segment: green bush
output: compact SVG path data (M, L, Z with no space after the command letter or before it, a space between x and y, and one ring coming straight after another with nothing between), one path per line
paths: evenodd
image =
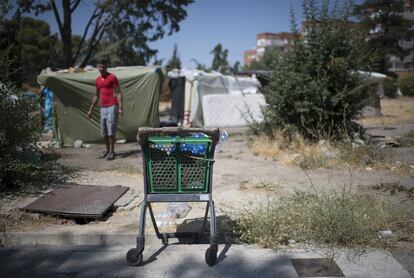
M398 79L398 85L403 95L408 96L414 96L414 76L411 76L407 77L402 77Z
M395 98L398 96L397 93L398 87L397 82L395 79L391 78L386 78L384 81L383 88L384 86L384 95L390 98Z
M363 54L359 32L348 20L352 7L345 4L341 10L331 11L329 1L324 1L321 8L315 7L315 1L308 0L304 2L304 18L308 22L303 36L299 36L297 28L293 27L296 35L288 52L276 58L270 84L264 92L268 105L264 110L264 120L259 129L270 136L277 130L280 129L292 134L299 132L306 138L316 139L321 138L337 138L349 134L351 127L351 121L364 106L367 96L362 77L358 72L367 64L367 55Z
M36 148L35 141L39 134L41 129L39 118L41 116L38 107L34 101L24 97L13 78L15 68L11 58L13 51L13 44L0 53L0 68L3 68L0 72L0 121L1 125L0 134L0 191L7 189L12 189L23 183L30 182L33 176L37 174L40 168L41 160L41 155Z

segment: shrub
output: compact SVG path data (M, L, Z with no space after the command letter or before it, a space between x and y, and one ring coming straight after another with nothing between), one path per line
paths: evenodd
M411 76L407 77L402 77L398 79L398 85L403 95L408 96L414 96L414 76Z
M299 36L294 19L292 24L295 37L289 51L276 58L270 84L264 92L268 105L264 110L264 120L259 129L270 136L279 128L291 134L298 132L306 138L316 139L330 137L338 138L348 134L350 130L351 121L364 106L367 95L364 89L362 77L357 72L364 67L366 56L361 52L359 33L348 20L352 7L346 4L331 11L329 1L324 1L320 9L316 7L315 1L308 0L304 2L304 17L307 23L303 37Z
M384 81L383 85L384 91L384 95L390 98L395 98L398 96L397 93L398 87L397 82L395 79L391 78L386 78Z
M0 191L14 188L21 183L27 182L31 181L32 176L38 172L41 160L41 155L36 148L35 141L39 134L41 128L39 119L40 113L35 103L31 100L24 98L13 77L14 69L13 61L10 58L13 51L13 46L11 45L0 54L0 66L3 70L0 73L0 122L2 126L0 132Z

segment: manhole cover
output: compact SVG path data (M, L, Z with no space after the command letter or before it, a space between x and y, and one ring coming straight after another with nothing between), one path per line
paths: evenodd
M25 207L26 211L66 216L76 218L102 218L103 216L111 207L128 189L128 187L116 186L103 186L81 185L72 184L70 185L64 185L57 188Z
M336 262L328 258L310 258L306 259L291 259L293 265L299 277L345 277L342 271L336 263Z

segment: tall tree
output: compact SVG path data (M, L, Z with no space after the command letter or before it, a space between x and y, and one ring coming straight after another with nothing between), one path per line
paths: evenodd
M178 45L174 44L173 54L171 58L168 62L166 67L168 71L174 69L180 69L181 67L181 61L179 57L178 56L178 51L177 46Z
M0 17L0 62L1 66L0 77L0 82L4 83L6 81L13 81L14 84L20 82L20 48L17 41L17 33L19 29L18 19L19 15L13 16L10 20L6 19L6 15L8 15L10 11L11 7L7 0L1 4L1 11L2 17Z
M237 75L240 71L240 62L238 61L237 60L231 68L231 72L233 75Z
M365 0L361 5L355 5L354 14L358 17L363 28L365 29L367 38L367 47L374 53L375 69L376 70L385 74L388 70L390 54L398 57L402 60L408 53L400 44L402 40L410 39L414 36L414 31L410 28L413 26L414 22L403 17L405 0Z
M188 15L184 8L194 1L192 0L164 0L142 1L130 1L100 0L96 1L95 6L86 24L79 44L75 46L76 51L72 52L72 21L74 13L79 7L81 0L61 0L61 7L59 8L55 0L18 0L19 5L24 12L34 12L37 14L52 11L58 26L59 34L63 44L63 55L64 67L73 66L78 59L82 48L86 46L86 53L81 62L80 66L85 66L91 58L98 44L102 41L110 44L114 43L119 46L115 51L124 50L131 51L138 56L140 60L148 61L157 51L150 48L147 43L163 38L165 34L169 35L175 32L179 31L179 23Z
M36 85L36 78L40 71L50 65L50 29L48 24L44 21L26 17L22 17L19 23L19 29L17 33L17 42L20 47L20 64L22 65L21 70L21 81L34 86Z
M229 74L229 64L227 58L228 54L228 50L223 48L221 44L219 42L210 53L211 54L213 55L212 65L212 69L219 72L223 74Z

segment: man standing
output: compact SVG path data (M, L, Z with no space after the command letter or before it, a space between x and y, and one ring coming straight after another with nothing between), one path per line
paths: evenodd
M91 106L88 112L88 118L90 118L93 110L99 99L100 99L101 111L100 109L101 129L102 135L105 139L106 147L106 151L97 157L99 158L105 158L112 161L115 157L114 149L116 129L117 129L117 115L123 115L123 108L122 93L121 93L117 77L113 74L107 71L107 61L102 61L98 66L100 73L96 80L96 93L93 97Z

